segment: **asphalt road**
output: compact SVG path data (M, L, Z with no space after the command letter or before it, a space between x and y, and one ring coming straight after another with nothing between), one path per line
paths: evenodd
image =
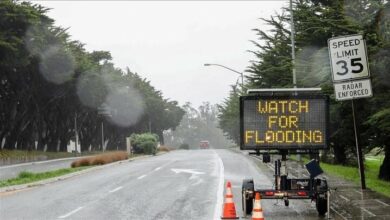
M51 160L43 161L30 162L26 163L12 165L0 166L0 180L3 180L12 178L17 177L19 173L23 171L36 172L42 172L59 169L64 168L70 168L70 164L75 160L80 158L75 157L73 158L68 158Z
M242 154L227 150L189 150L187 151L176 151L162 155L118 164L53 183L16 192L0 194L0 219L120 219L138 219L142 220L157 219L192 219L201 220L220 219L223 200L223 193L227 180L231 180L233 187L234 199L239 216L243 216L241 209L241 182L244 177L253 177L257 188L272 188L272 171L262 165L256 165L256 161ZM318 216L313 204L305 200L291 201L289 207L285 207L282 201L268 200L261 200L266 219L323 219Z

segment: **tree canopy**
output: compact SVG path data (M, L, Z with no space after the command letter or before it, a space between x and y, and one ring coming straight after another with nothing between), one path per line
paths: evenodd
M48 9L36 4L25 2L6 0L0 2L0 110L0 134L1 148L12 149L33 149L55 151L65 151L70 140L75 138L75 132L79 137L82 151L93 149L102 149L101 138L101 125L104 124L105 146L109 149L125 149L125 138L133 133L152 132L158 134L163 143L163 130L174 129L179 123L185 111L174 101L164 98L161 92L155 89L148 80L136 73L129 70L124 71L115 67L112 61L112 57L109 51L86 51L83 44L76 40L71 39L65 28L54 26L54 20L47 16Z
M354 34L362 34L366 41L374 96L368 99L355 100L356 104L360 143L366 152L375 147L382 149L386 153L380 172L380 178L390 180L389 114L390 104L388 97L390 90L389 76L390 56L390 2L382 0L363 0L359 1L349 0L337 0L333 1L323 0L295 0L293 4L293 10L296 42L295 46L296 54L295 66L298 87L321 87L323 92L331 97L330 116L330 142L332 162L342 164L351 164L356 163L356 154L350 101L335 101L334 92L331 77L330 65L327 44L327 40L333 37ZM259 29L254 29L258 39L253 42L257 49L251 52L257 57L248 68L247 74L246 88L269 88L292 87L292 67L291 51L290 10L285 8L281 14L275 15L268 19L261 20L271 27L269 33ZM219 116L221 128L237 143L238 130L231 129L233 124L237 124L239 111L237 94L234 89L231 94L224 102Z

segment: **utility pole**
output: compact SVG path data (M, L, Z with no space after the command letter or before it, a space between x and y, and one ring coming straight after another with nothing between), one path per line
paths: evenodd
M292 67L293 81L293 85L295 89L297 86L296 77L295 60L295 28L293 14L292 0L290 0L290 8L291 24L290 22L291 28L291 41L292 49L291 53L292 57Z
M293 11L293 7L292 0L290 0L289 4L290 8L290 13L291 21L290 19L291 33L291 47L292 65L292 69L293 83L293 87L296 88L297 88L296 76L295 61L295 29ZM301 161L301 155L299 154L297 154L297 160L300 161ZM295 94L297 94L296 91Z

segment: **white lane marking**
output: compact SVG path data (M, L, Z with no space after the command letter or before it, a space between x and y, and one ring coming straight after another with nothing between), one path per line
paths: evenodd
M342 219L347 220L347 218L337 211L337 210L332 207L330 209L340 216Z
M118 187L114 189L109 191L109 193L112 193L117 191L123 188L121 185L120 187Z
M346 197L342 195L339 195L339 197L343 199L347 202L351 201Z
M219 168L219 180L217 194L217 200L214 212L214 216L213 219L216 220L220 219L222 208L223 197L224 179L224 166L222 160L219 156L215 150L214 151L214 152L218 158Z
M164 167L167 166L172 163L176 161L172 161L170 162L169 162L165 164L162 166L158 167L153 170L149 172L144 175L139 176L137 179L139 180L144 178L148 175L159 170Z
M140 175L137 179L139 180L142 179L148 175L143 175L141 177Z
M61 219L66 218L74 214L82 209L84 207L78 207L78 208L64 215L57 217Z
M194 174L192 174L189 178L189 180L196 179L200 179L200 177Z
M196 171L193 169L170 169L177 174L179 173L183 173L196 174L206 174L203 172Z
M373 213L367 210L366 208L362 207L361 206L361 210L362 210L373 217L377 216Z
M378 199L375 199L375 201L385 206L390 206L390 205Z
M201 184L203 182L205 182L201 179L198 179L198 181L190 185L195 186Z

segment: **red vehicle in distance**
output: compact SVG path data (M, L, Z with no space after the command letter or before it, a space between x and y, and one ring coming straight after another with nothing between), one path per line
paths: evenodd
M210 147L209 141L203 140L205 141L200 141L200 149L209 149Z

